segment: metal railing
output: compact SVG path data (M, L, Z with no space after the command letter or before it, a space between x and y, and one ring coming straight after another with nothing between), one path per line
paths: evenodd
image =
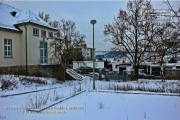
M66 72L68 74L72 77L77 80L83 80L82 77L82 76L72 69L67 69Z

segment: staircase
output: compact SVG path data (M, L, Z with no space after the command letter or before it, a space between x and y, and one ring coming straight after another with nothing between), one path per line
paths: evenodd
M72 69L67 69L66 72L68 74L72 77L77 80L83 80L82 77L82 76Z

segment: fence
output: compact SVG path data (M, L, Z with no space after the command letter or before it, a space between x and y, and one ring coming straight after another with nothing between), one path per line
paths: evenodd
M162 77L160 71L153 71L150 75L150 72L143 73L139 73L138 78L141 79L148 79L159 80L163 79L168 80L174 79L172 80L180 80L180 69L166 69L163 74L163 75ZM123 81L123 80L127 81L131 81L134 80L132 73L129 71L124 71L124 75L123 76L123 72L118 73L116 72L109 72L108 76L108 80Z
M169 69L165 70L165 79L175 79L180 80L180 69Z

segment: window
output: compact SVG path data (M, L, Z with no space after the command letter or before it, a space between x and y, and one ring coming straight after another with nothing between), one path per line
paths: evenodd
M4 57L12 57L12 40L10 39L4 39Z
M45 42L40 42L40 62L41 64L46 63L47 63L47 43Z
M33 35L35 36L39 36L39 29L35 28L33 28Z
M15 17L17 12L15 11L11 11L13 12L10 12L13 17Z
M41 35L42 37L46 37L46 31L45 30L41 30Z
M49 38L53 38L53 32L49 32Z

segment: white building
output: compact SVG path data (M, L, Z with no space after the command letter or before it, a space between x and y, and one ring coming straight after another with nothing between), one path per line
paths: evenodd
M0 58L0 67L3 66L9 66L30 65L35 65L48 64L51 57L51 56L48 55L49 48L49 44L53 39L54 41L54 34L57 30L45 22L37 15L30 10L24 11L1 2L0 5Z
M88 48L86 44L82 44L84 45L77 45L76 48L79 54L81 54L83 56L83 60L92 60L92 54L93 56L92 52L93 54L93 48Z
M93 68L93 61L73 61L73 69L77 69L83 66L87 66ZM100 69L104 68L104 61L95 61L95 68L100 68Z

